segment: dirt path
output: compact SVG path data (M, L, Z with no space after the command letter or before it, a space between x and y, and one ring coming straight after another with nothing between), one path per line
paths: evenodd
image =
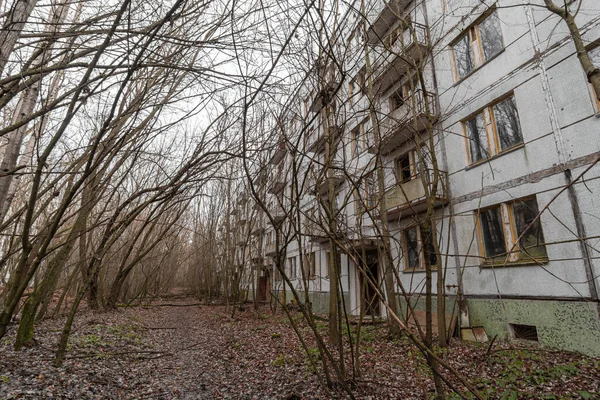
M322 396L316 381L302 363L290 363L299 353L296 340L287 327L282 315L264 323L252 312L241 313L232 319L223 307L188 306L193 300L168 300L173 306L156 306L126 309L119 312L82 315L78 320L72 336L69 357L61 368L52 367L52 349L58 337L61 321L48 321L38 328L37 345L16 353L12 348L13 327L0 347L0 399L36 399L55 398L78 399L146 399L286 398L296 394L308 398L318 398Z

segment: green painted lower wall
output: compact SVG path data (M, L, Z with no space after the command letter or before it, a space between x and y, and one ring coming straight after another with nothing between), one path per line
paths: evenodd
M597 305L591 302L547 300L507 299L491 299L467 298L466 303L469 313L470 326L484 326L489 339L495 336L500 340L512 340L509 324L532 325L536 327L539 343L542 347L554 348L582 353L587 355L600 357L600 323ZM329 307L329 292L313 292L308 294L313 311L318 314L327 314ZM446 301L446 314L452 314L459 315L455 297L448 297ZM416 309L425 310L425 296L412 296L411 301L412 306ZM405 316L406 314L406 300L399 295L399 302ZM285 291L286 303L290 303L293 298L291 291ZM350 303L350 293L344 292L344 300L348 308ZM437 309L437 300L435 295L432 300L432 307L435 313Z
M447 296L445 304L445 314L457 314L458 312L456 304L455 297ZM425 310L425 296L412 296L410 300L411 305L414 309L421 310ZM407 303L405 298L401 295L397 295L404 316L408 315L407 314ZM432 300L432 308L433 312L437 312L437 297L433 295Z
M329 311L329 292L309 292L309 300L312 306L312 311L317 314L327 314ZM286 305L293 301L293 295L291 291L285 291L285 299ZM348 291L343 293L345 303L347 308L349 308L350 302L350 294ZM302 300L304 300L304 293L299 293ZM277 295L281 298L282 294L280 290Z
M549 347L578 352L594 356L600 356L600 328L597 307L594 303L561 301L537 300L527 300L467 299L467 304L471 326L484 326L487 334L490 338L497 335L499 339L507 340L511 338L509 324L536 325L540 346Z

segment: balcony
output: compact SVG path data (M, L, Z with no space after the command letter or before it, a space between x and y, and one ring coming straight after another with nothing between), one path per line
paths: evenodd
M328 82L323 89L319 90L315 96L309 108L310 111L314 112L318 112L326 105L331 103L334 97L336 90L339 86L339 82Z
M329 242L331 236L340 240L347 238L347 225L345 215L339 213L337 217L336 228L336 232L329 234L329 229L325 220L321 221L322 225L316 222L317 221L312 221L307 224L307 234L310 238L310 241L314 243L319 243L323 244Z
M286 217L286 213L282 206L280 204L276 203L277 204L271 204L269 207L269 213L273 219L273 223L277 224L281 223Z
M330 121L329 126L329 135L327 135L322 123L323 122L319 122L315 127L311 127L307 132L307 147L308 151L318 153L324 152L326 148L325 145L329 138L330 143L335 143L340 137L341 132L341 128L333 123L333 121Z
M384 92L391 86L400 80L413 66L418 64L428 55L427 26L416 23L411 23L409 28L402 32L391 46L390 50L382 49L382 56L376 61L373 75L375 92Z
M394 185L385 192L385 197L388 221L416 214L425 211L428 206L427 192L431 192L431 183L433 180L433 171L429 170L427 173L426 179L429 190L425 190L426 188L421 177L402 183ZM437 190L433 199L435 208L448 204L447 189L447 173L443 171L439 171L439 181L437 186Z
M367 18L372 22L367 31L367 39L370 44L377 44L390 28L395 24L405 8L410 4L411 0L391 0L389 1L373 1L372 6L367 12Z
M418 90L402 105L385 116L379 123L381 135L381 142L378 146L373 139L374 146L369 147L368 151L374 154L380 151L382 155L388 154L414 137L417 133L427 129L429 120L433 125L439 118L435 94L431 93L424 95L422 91Z

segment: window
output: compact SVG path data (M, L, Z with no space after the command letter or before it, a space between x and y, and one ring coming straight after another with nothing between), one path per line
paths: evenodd
M480 247L486 263L526 262L547 261L547 255L540 220L536 218L538 214L537 202L535 198L528 198L509 203L505 203L479 211L479 225Z
M374 208L376 204L376 181L373 172L363 178L361 181L357 182L357 189L354 193L356 207L355 208L357 213L362 213L366 212L365 205L370 211Z
M414 85L412 77L394 92L390 95L389 99L389 103L390 111L393 111L401 107L408 101L415 98L416 92Z
M297 275L296 262L296 257L289 257L287 260L288 267L289 271L289 279L296 279Z
M416 178L420 176L419 159L416 150L411 150L406 154L396 160L396 169L397 179L398 183L404 183Z
M523 143L523 139L515 100L513 94L511 96L502 100L491 106L485 108L474 116L464 122L464 129L468 142L470 163L475 163L483 160Z
M354 128L351 132L351 145L352 157L356 157L362 153L365 149L367 144L366 131L366 126L367 120L364 120Z
M429 234L426 238L420 226L415 226L404 229L402 232L402 239L405 270L416 270L425 269L426 263L424 246L427 245L430 259L428 261L428 265L435 265L437 262L437 258L433 244L431 235Z
M455 68L456 81L459 81L499 53L503 50L504 46L502 38L502 32L499 19L495 10L469 28L452 46Z
M390 106L390 110L392 111L397 109L404 105L404 98L403 93L399 90L393 93L389 98Z

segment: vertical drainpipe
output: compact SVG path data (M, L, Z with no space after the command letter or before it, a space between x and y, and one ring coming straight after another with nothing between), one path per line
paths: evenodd
M564 165L570 158L566 150L564 140L558 119L558 114L554 100L550 90L550 84L537 30L534 19L532 14L531 3L524 5L529 28L532 44L537 60L537 65L541 80L544 97L548 110L557 152L559 156L560 163ZM569 185L567 189L568 197L573 214L578 237L584 239L578 241L585 270L590 298L596 303L597 313L600 317L600 304L598 294L598 288L595 280L591 256L588 250L588 245L585 239L587 235L580 208L578 197L573 185L570 185L572 180L572 175L570 169L564 169L565 184Z

